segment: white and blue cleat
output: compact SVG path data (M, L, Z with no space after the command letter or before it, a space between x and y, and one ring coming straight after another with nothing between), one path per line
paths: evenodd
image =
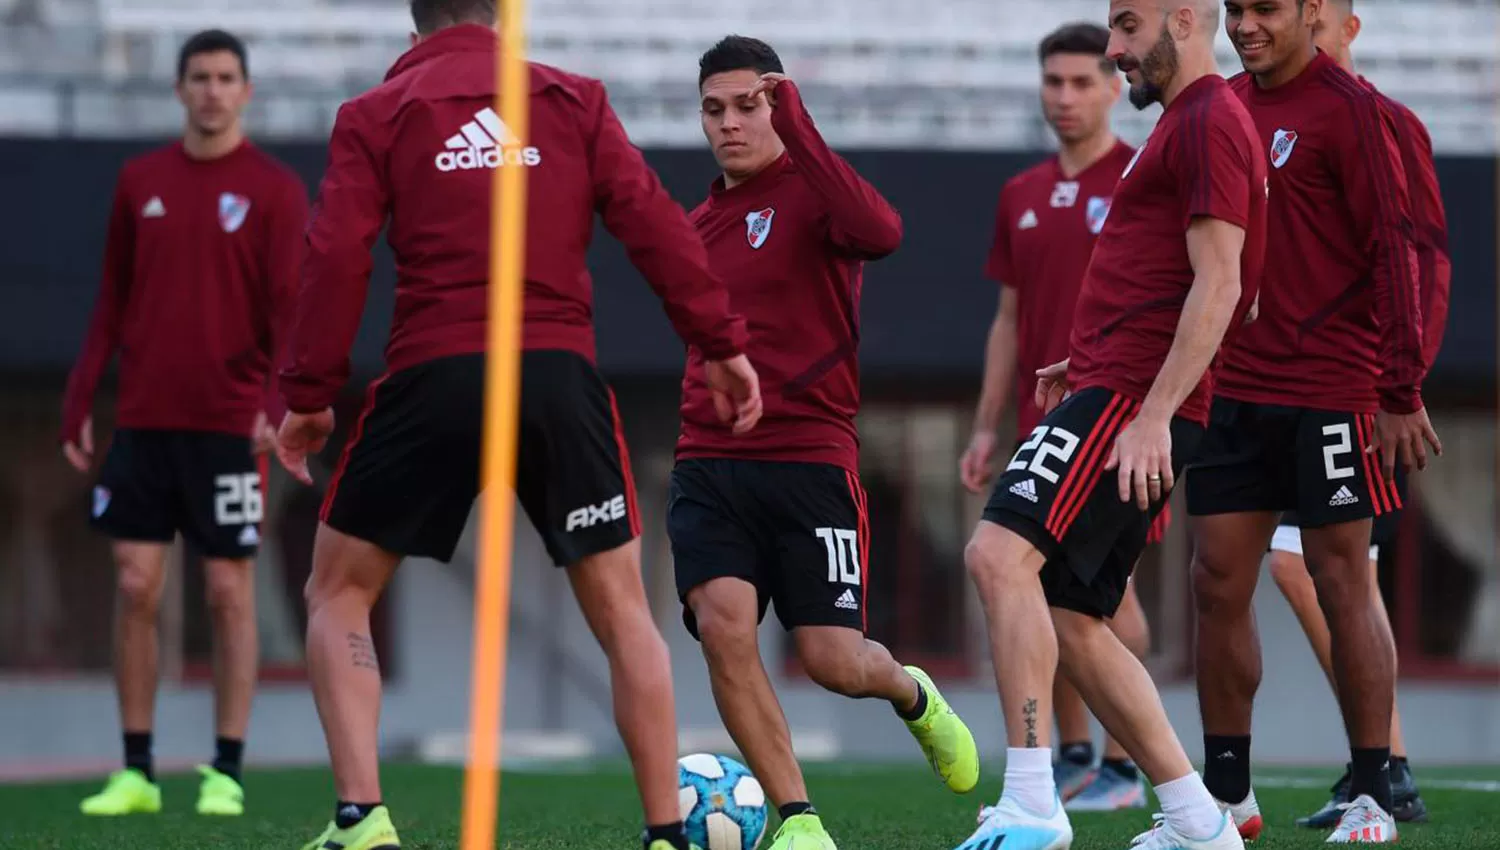
M1178 832L1160 815L1155 815L1156 823L1153 829L1138 836L1131 842L1131 850L1244 850L1245 844L1229 812L1223 811L1218 831L1211 838L1197 839L1188 837Z
M1073 830L1060 798L1056 799L1052 813L1046 817L1039 817L1027 811L1011 799L1003 796L998 804L992 807L984 807L980 810L978 828L957 850L1032 850L1070 850L1073 838Z

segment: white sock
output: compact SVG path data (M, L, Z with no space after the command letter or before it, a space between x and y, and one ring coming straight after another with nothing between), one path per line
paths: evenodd
M1155 792L1161 804L1166 821L1177 833L1192 839L1209 839L1217 835L1223 823L1224 815L1205 786L1200 775L1194 771L1183 777L1155 787Z
M1031 814L1043 818L1050 817L1056 809L1056 792L1052 762L1052 749L1048 748L1008 748L1002 798L1010 798Z

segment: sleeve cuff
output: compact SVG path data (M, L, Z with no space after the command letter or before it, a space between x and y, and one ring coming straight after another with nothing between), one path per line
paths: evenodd
M1408 415L1421 410L1424 406L1419 388L1382 388L1379 392L1380 406L1383 411L1397 415Z

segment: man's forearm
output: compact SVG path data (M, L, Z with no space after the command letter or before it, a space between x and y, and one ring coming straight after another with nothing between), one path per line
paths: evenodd
M995 433L1006 408L1012 389L1016 364L1016 341L1014 332L1007 332L999 322L992 328L987 344L983 380L973 428L974 433Z
M1190 394L1211 364L1221 344L1237 306L1241 289L1237 276L1230 280L1212 280L1199 276L1191 288L1184 304L1173 343L1159 373L1142 405L1140 416L1167 419L1173 416Z

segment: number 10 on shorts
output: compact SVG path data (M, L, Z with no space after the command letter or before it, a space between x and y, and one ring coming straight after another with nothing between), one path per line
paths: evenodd
M828 568L828 582L861 586L860 563L858 552L858 536L856 530L825 527L815 528L815 533L824 543L827 550Z

